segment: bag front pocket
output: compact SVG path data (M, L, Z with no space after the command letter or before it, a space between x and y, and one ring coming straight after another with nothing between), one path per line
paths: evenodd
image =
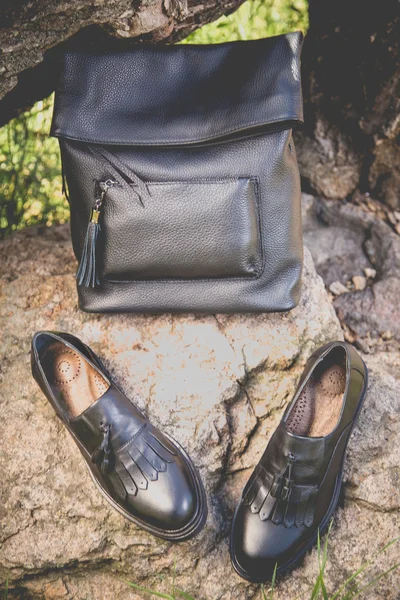
M109 188L103 205L100 226L98 258L103 279L115 282L162 279L240 278L257 277L262 271L262 253L256 179L241 177L236 179L158 182L144 182L140 179L141 191L137 187L137 182L130 185L125 181Z

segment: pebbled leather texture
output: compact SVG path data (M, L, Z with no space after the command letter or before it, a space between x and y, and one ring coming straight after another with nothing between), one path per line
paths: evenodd
M69 334L43 331L36 333L32 341L31 359L33 376L78 446L85 460L93 481L109 503L125 517L158 537L172 541L183 541L198 533L204 525L207 515L207 507L203 485L191 460L178 443L152 425L113 383L97 356L77 338ZM71 415L64 401L60 386L50 378L49 369L51 362L51 344L56 342L79 357L80 364L84 361L86 369L92 370L107 383L108 389L87 408L76 416Z
M299 300L303 256L300 201L300 181L291 128L303 120L300 75L301 32L267 39L206 46L139 46L129 49L116 43L100 50L75 48L65 53L51 131L60 138L61 153L70 196L72 242L78 261L87 247L87 227L99 183L109 179L115 182L103 201L95 254L96 273L90 270L86 281L100 281L93 287L78 286L79 306L89 312L253 312L291 310Z
M209 45L138 45L133 48L110 41L108 48L72 49L65 54L51 132L56 136L102 144L151 145L190 144L208 141L267 124L289 121L297 122L303 120L299 57L302 41L301 31L265 39Z
M310 357L301 378L296 392L270 442L244 489L233 520L230 547L232 564L240 576L254 583L271 580L276 564L278 575L288 571L316 542L317 532L327 526L338 502L346 447L366 392L367 380L367 370L361 358L349 343L333 342L321 348ZM346 386L343 396L340 415L331 432L323 437L311 437L296 435L288 430L290 415L304 387L324 361L328 360L338 349L345 355L346 375Z
M103 247L101 252L103 263L102 277L110 281L131 281L137 279L163 279L225 277L255 277L260 274L262 266L262 255L256 181L242 178L183 182L151 182L148 186L148 196L140 201L133 196L131 186L122 184L110 190L103 210Z

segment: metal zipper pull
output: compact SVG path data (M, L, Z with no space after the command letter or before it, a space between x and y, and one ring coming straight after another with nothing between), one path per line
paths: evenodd
M106 162L106 164L110 164L119 174L125 182L129 185L136 195L140 203L144 208L145 204L145 200L151 198L151 193L147 182L140 177L136 172L122 161L117 156L110 152L106 148L100 147L96 147L89 144L88 147L90 151L96 158Z
M117 184L116 180L108 179L105 181L101 181L98 183L100 190L100 195L98 199L96 199L95 204L91 211L90 222L97 224L99 221L101 210L105 197L107 193L110 188Z

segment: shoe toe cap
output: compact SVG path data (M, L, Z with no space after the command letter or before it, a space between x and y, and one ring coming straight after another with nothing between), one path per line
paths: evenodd
M276 525L271 520L261 521L258 514L253 514L248 507L241 505L233 525L231 543L231 556L234 567L241 576L253 582L271 581L275 569L282 566L296 545L299 532L294 528L287 528L283 525Z
M168 532L177 532L189 526L200 510L200 503L194 479L184 460L180 458L169 464L167 470L158 474L157 480L148 482L146 489L139 489L135 496L128 496L128 502L131 514L155 528Z

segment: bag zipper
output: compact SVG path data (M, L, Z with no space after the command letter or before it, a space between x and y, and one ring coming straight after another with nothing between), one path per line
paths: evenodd
M119 160L115 155L111 153L103 147L98 147L88 144L89 151L98 159L113 167L121 177L130 187L136 195L141 205L145 207L144 200L150 198L151 194L147 182L143 180L140 176L124 163Z
M76 277L79 286L89 287L93 288L100 283L97 266L96 248L100 229L100 217L102 209L108 190L120 183L112 178L108 178L103 181L98 181L96 187L100 189L100 193L91 211L89 221L86 232L81 258L77 272ZM142 207L144 207L143 197L147 198L151 196L147 183L128 167L120 162L115 156L103 148L93 147L92 145L88 145L89 150L95 157L111 165L127 183L133 191L138 199Z

